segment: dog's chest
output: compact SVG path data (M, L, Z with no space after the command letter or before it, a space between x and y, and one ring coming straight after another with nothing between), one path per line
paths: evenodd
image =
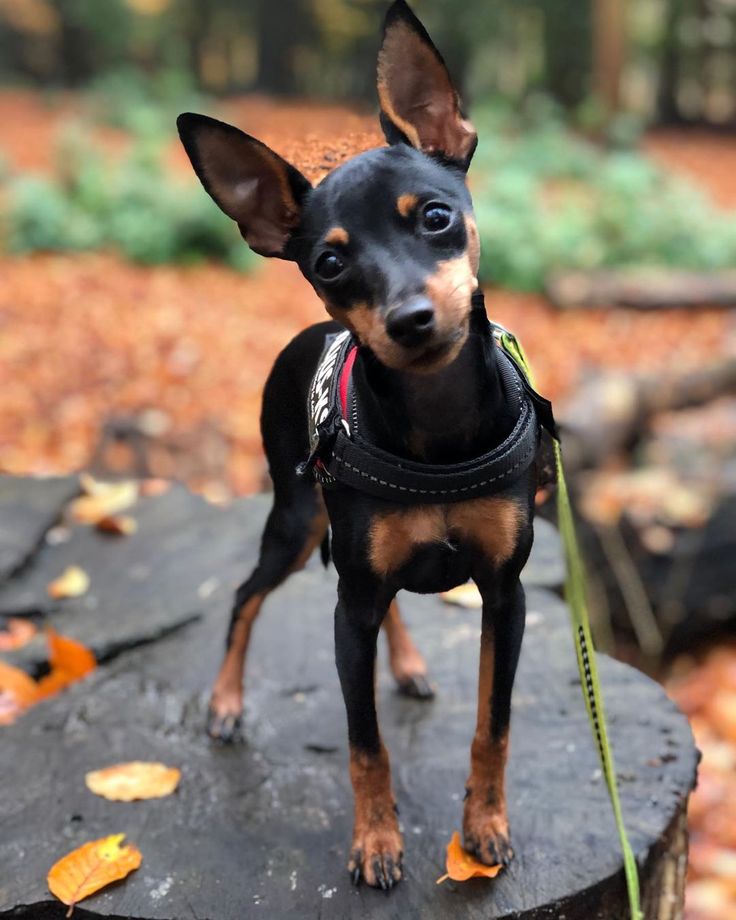
M369 560L374 571L383 577L411 568L422 570L413 574L411 580L422 580L422 573L429 575L433 566L446 571L447 578L454 578L453 569L464 569L469 549L474 554L480 554L495 567L502 565L514 552L527 513L519 502L506 498L487 497L453 504L418 506L378 513L373 518L369 533ZM436 588L414 588L432 592ZM457 577L462 579L462 572L458 571Z

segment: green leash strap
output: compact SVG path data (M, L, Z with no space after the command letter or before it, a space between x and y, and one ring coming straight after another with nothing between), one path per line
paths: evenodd
M557 505L559 527L566 559L565 595L570 609L578 666L583 694L612 807L622 850L630 908L631 920L642 920L638 872L635 858L625 828L617 783L613 754L609 738L595 652L590 629L585 589L585 574L577 539L570 500L563 468L560 440L554 439L554 446L558 492ZM525 374L530 385L534 386L532 372L522 348L513 334L499 327L501 345Z

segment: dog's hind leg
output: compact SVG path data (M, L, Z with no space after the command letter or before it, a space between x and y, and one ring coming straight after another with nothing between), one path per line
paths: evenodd
M414 643L410 634L401 617L397 601L394 599L391 603L382 624L388 643L390 668L401 694L417 699L428 700L434 698L434 691L428 679L426 662Z
M297 483L289 491L288 501L276 499L263 532L258 564L248 579L236 590L226 644L226 652L212 691L208 721L208 732L211 737L224 741L232 741L239 727L243 703L243 686L245 659L254 622L267 595L290 575L304 566L315 548L320 545L327 531L328 522L321 496L314 485Z

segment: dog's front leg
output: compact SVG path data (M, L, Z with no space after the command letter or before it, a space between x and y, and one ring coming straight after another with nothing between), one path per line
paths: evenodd
M337 666L347 712L350 752L350 772L354 795L354 832L348 868L356 884L362 877L369 885L387 890L401 878L402 840L399 830L391 781L388 753L380 737L375 704L375 667L377 638L380 625L388 607L388 599L382 601L376 592L351 585L341 578L338 590L338 602L335 614L335 638Z
M471 747L471 769L468 781L463 823L465 847L484 863L508 865L512 857L505 793L505 770L508 748L511 696L524 628L525 614L524 589L515 577L510 585L481 585L483 604L476 732Z

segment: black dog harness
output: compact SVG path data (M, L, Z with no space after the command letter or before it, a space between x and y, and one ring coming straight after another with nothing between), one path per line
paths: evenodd
M490 323L498 351L500 370L508 391L517 394L518 417L514 428L504 442L486 454L462 463L438 465L420 463L396 456L375 446L362 436L356 397L352 383L352 370L358 351L358 342L348 330L328 337L309 390L308 405L310 456L299 468L299 475L310 476L324 487L347 486L377 497L403 503L448 503L496 493L505 489L525 472L535 459L542 425L556 436L551 404L533 390L515 360L501 345L503 328Z

